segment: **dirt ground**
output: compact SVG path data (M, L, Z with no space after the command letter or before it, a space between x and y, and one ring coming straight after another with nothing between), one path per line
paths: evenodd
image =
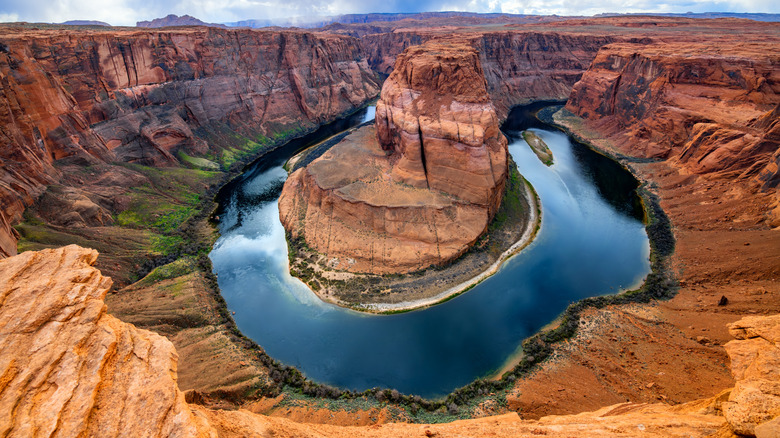
M715 395L734 384L729 369L728 358L722 345L730 340L726 324L751 314L775 314L780 308L780 230L769 229L764 221L770 196L754 190L748 182L710 179L700 176L682 174L671 166L675 163L657 162L653 163L631 163L632 170L658 194L663 208L672 221L676 242L672 263L680 284L679 292L673 299L648 304L614 307L586 311L577 336L563 345L553 358L532 375L517 382L509 399L510 409L517 410L523 418L538 418L546 415L576 413L623 401L654 402L659 400L674 404Z

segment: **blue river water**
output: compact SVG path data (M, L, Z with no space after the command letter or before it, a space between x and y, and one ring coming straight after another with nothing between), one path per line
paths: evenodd
M556 318L571 303L586 297L613 294L639 283L649 272L649 244L634 191L635 181L624 169L556 131L541 128L539 123L528 124L552 149L555 162L550 168L541 163L514 129L523 123L508 123L503 126L510 140L509 150L521 173L535 188L542 202L542 226L536 238L527 248L504 264L500 271L468 292L452 300L427 309L393 315L368 315L321 302L303 283L288 274L285 234L278 217L277 199L287 175L281 166L296 150L283 151L260 161L221 194L220 236L210 255L222 294L241 331L262 346L274 359L296 367L313 380L357 391L381 386L427 397L439 397L477 378L487 376L501 368L525 339ZM354 123L372 119L373 113L356 115Z

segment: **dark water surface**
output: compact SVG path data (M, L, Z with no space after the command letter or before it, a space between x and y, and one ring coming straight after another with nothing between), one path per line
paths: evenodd
M267 156L221 192L221 236L210 254L222 293L241 331L266 349L271 356L298 369L316 381L360 391L378 386L434 398L498 370L518 348L521 342L557 317L571 303L586 297L615 293L640 282L649 271L649 243L641 221L642 212L635 194L636 180L617 164L531 118L521 108L513 111L503 128L510 138L509 150L521 173L533 184L542 201L542 227L533 243L506 263L498 273L461 296L431 308L398 315L367 315L321 302L302 282L290 276L287 270L287 246L278 215L277 199L287 175L281 165L305 144L282 148ZM531 127L553 150L555 164L548 168L540 162L516 131ZM373 113L355 115L349 123L356 124L373 117Z

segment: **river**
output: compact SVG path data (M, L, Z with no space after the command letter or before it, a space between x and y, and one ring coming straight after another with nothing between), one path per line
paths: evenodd
M372 107L335 127L268 154L220 192L220 236L210 255L222 294L240 330L264 348L275 359L296 367L315 381L355 390L384 387L427 397L440 397L476 378L490 376L518 351L521 341L552 321L571 303L586 297L615 293L639 283L649 272L649 243L642 221L635 179L619 165L529 116L522 107L514 110L502 128L510 140L509 150L521 173L536 188L542 204L542 225L536 238L524 251L508 260L496 274L459 297L427 309L393 315L368 315L321 302L303 283L289 275L284 230L278 218L277 201L287 174L281 165L303 147L349 127L373 119ZM528 127L545 141L554 154L554 166L548 167L539 161L518 133Z

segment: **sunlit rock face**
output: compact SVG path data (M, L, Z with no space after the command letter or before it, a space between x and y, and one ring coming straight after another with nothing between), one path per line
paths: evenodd
M391 159L397 160L393 169L393 176L396 181L416 187L442 191L473 204L485 206L490 217L499 206L506 176L507 165L506 138L501 134L495 110L488 95L483 71L476 50L464 44L430 42L424 45L406 50L398 59L393 73L384 84L376 113L377 139L383 149L392 153Z
M98 251L71 245L66 247L26 253L0 261L0 372L3 390L0 394L0 432L3 436L18 437L66 436L201 437L217 436L205 421L191 411L177 385L177 353L169 340L157 334L127 324L106 313L105 297L111 286L111 279L92 266L98 257Z
M303 238L308 245L331 260L334 268L353 272L390 273L408 272L451 261L467 251L485 231L500 205L507 178L507 142L500 130L497 116L488 94L478 52L472 45L459 42L432 41L420 46L407 49L397 60L394 71L384 84L377 107L375 127L362 128L306 167L293 173L286 183L279 203L281 220L294 239Z

